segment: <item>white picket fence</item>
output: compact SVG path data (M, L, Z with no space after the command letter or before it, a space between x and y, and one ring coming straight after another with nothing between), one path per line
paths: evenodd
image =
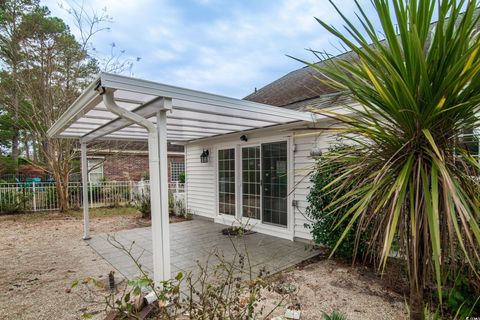
M55 183L51 182L28 182L24 183L0 183L0 213L7 212L29 212L59 210L58 198ZM97 182L88 184L88 199L90 208L115 206L132 204L135 199L136 195L148 194L149 185L149 181L121 181L109 182ZM72 182L68 184L68 193L69 207L73 209L81 208L83 203L82 198L82 184L78 182ZM184 192L184 184L178 183L169 183L169 194L177 197Z

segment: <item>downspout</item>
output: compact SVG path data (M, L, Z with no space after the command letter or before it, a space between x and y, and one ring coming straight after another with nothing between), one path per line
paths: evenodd
M114 91L109 89L103 89L102 95L104 104L109 111L122 118L130 121L145 128L148 132L149 163L150 173L150 196L154 192L165 192L160 187L160 181L161 177L159 153L159 132L157 126L145 118L123 108L116 104L114 97ZM163 280L167 280L171 277L170 272L170 250L163 247L166 241L164 237L169 237L168 233L165 235L163 231L168 227L168 217L166 221L167 226L163 226L164 222L163 215L168 214L162 211L162 205L158 196L151 196L152 230L152 240L154 260L154 280L157 285ZM164 108L160 112L172 109L171 103L166 102ZM159 234L162 236L162 244L155 240ZM156 256L159 252L161 256L159 260ZM156 268L161 266L161 272Z
M152 139L157 140L157 128L153 123L146 119L117 105L114 99L114 92L108 89L101 93L103 101L107 109L111 112L122 118L129 120L143 127L148 130L149 136L149 142L151 138ZM156 160L158 164L158 156Z

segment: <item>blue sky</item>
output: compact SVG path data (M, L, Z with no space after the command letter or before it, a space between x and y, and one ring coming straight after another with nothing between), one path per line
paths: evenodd
M135 64L132 71L134 76L179 86L241 98L287 73L302 66L302 64L287 57L286 54L313 61L314 57L304 49L311 48L337 54L338 42L315 21L315 16L339 28L342 22L327 0L222 0L106 0L100 1L84 0L86 9L99 11L106 7L113 21L109 26L111 30L97 34L91 42L97 51L106 54L110 52L109 44L114 42L117 50L125 50L127 56L133 59L141 57L140 61ZM68 14L58 6L63 0L46 0L41 3L47 5L53 14L62 18L76 31ZM354 4L352 0L337 0L336 2L347 16L354 18ZM67 8L70 2L83 0L69 0L62 5ZM368 7L370 0L360 0Z

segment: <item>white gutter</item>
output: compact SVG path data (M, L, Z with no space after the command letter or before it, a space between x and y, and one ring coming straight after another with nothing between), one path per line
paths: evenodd
M145 128L149 133L149 139L154 134L156 139L157 135L156 134L157 130L155 125L153 123L146 119L117 105L114 98L114 93L112 90L106 89L105 93L103 93L103 101L107 109L111 112L120 117L130 121Z
M61 134L64 129L70 124L76 120L81 117L101 101L101 98L95 89L99 86L100 77L99 77L89 85L83 92L72 104L48 130L47 135L51 138L56 137Z

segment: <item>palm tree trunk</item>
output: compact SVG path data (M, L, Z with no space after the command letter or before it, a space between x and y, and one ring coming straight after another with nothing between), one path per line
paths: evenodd
M412 281L410 284L410 298L409 296L410 304L410 319L413 320L422 320L423 318L423 304L424 292L423 285L419 286L415 286Z
M425 274L424 253L425 249L424 244L424 228L421 226L422 222L416 222L421 225L416 227L419 229L416 233L415 240L411 242L411 246L410 251L411 255L409 260L410 266L410 294L409 298L410 312L410 320L423 320L424 294ZM413 255L414 250L417 250L417 256ZM418 247L415 249L414 246Z

